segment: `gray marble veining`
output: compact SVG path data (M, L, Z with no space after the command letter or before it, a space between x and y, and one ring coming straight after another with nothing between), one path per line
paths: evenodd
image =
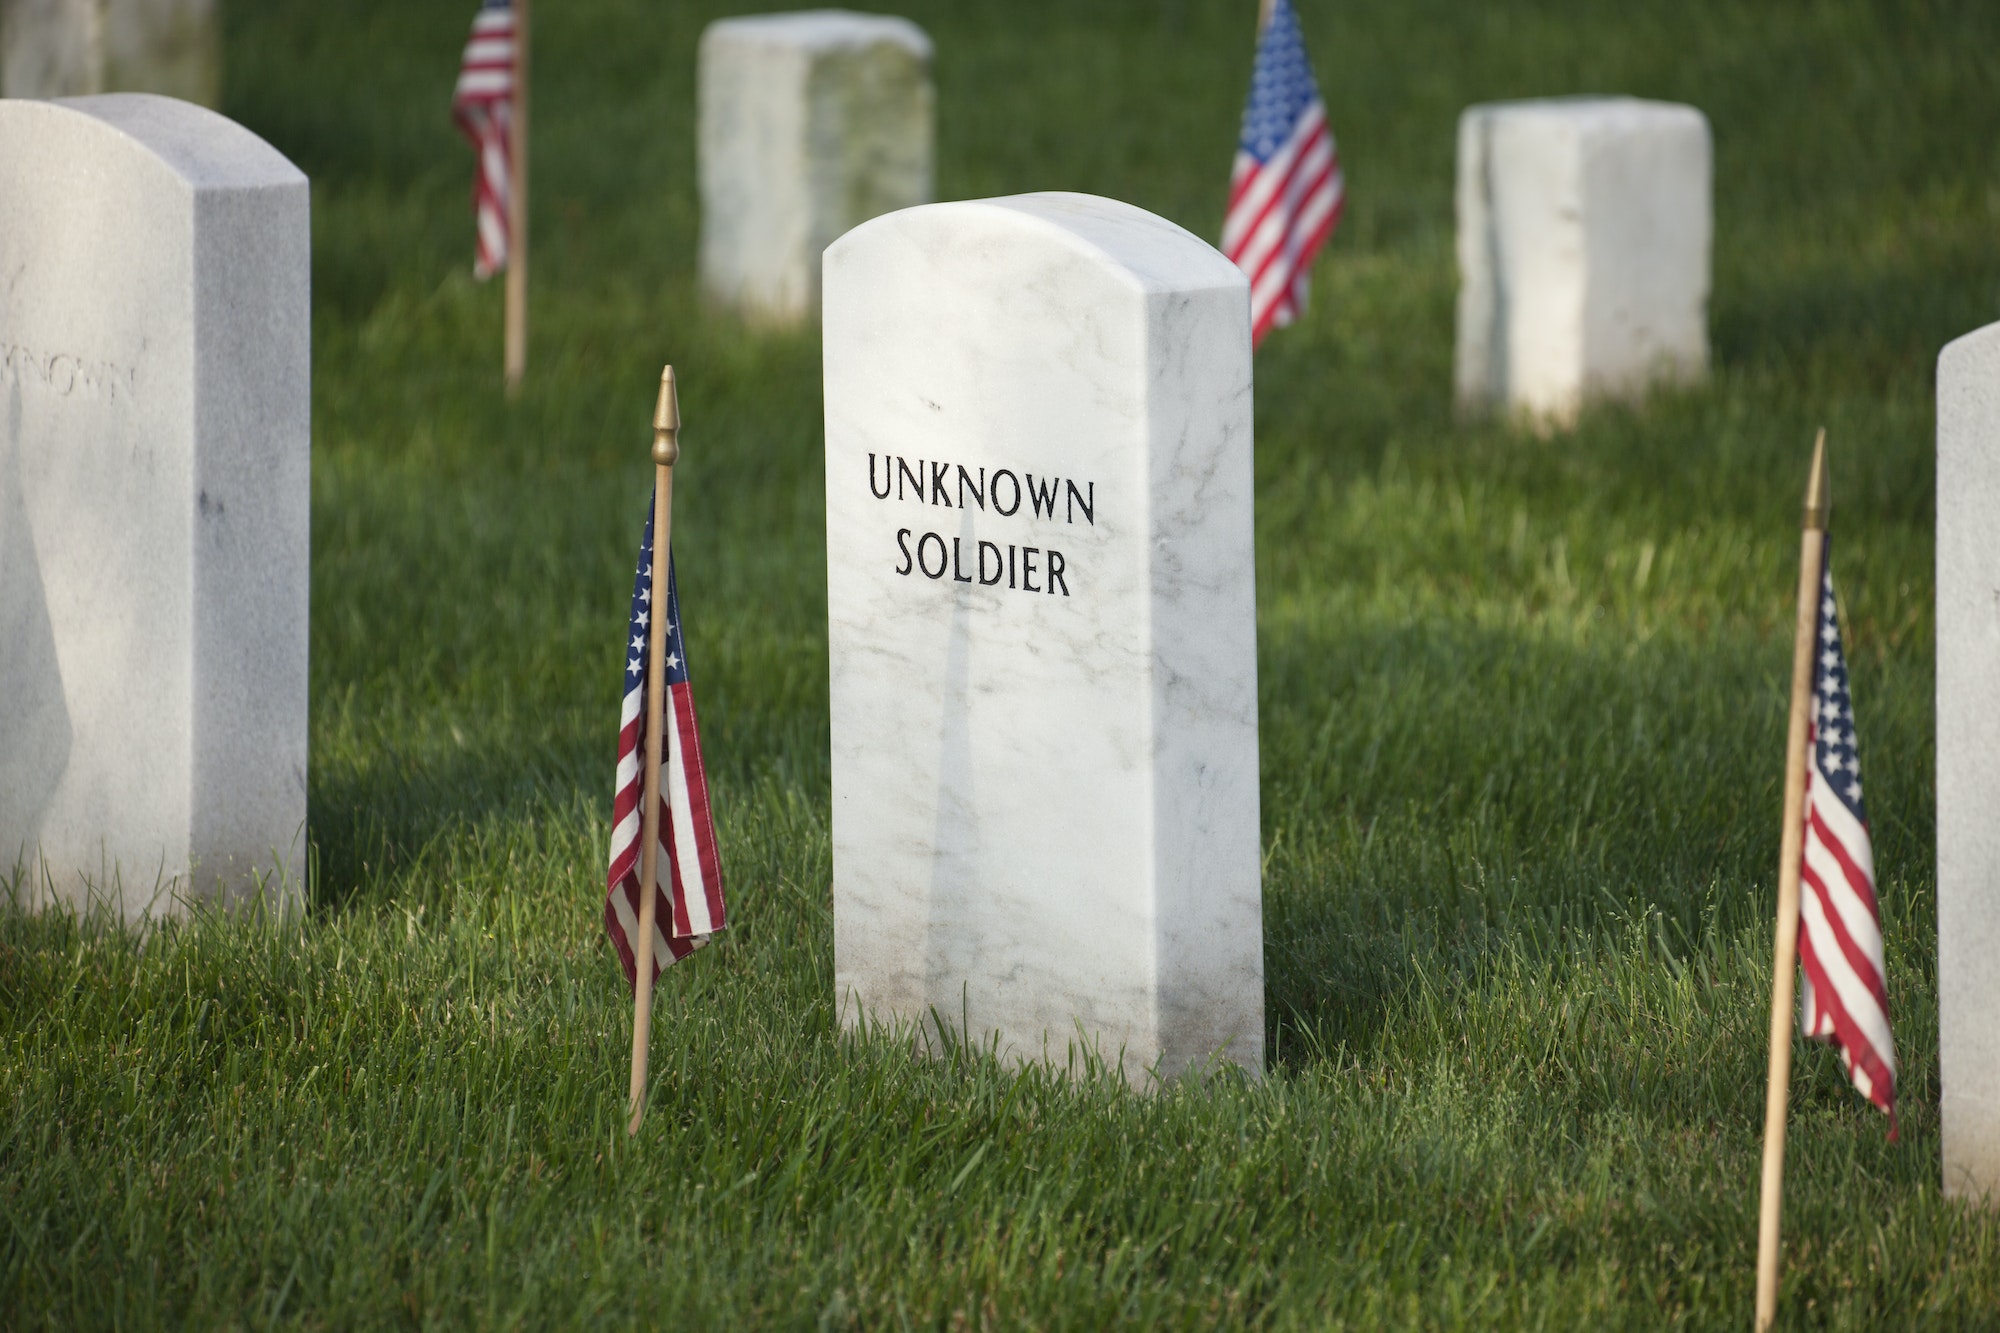
M824 326L837 989L844 1022L947 1023L1015 1060L1100 1058L1140 1084L1218 1059L1262 1069L1263 1009L1252 531L1252 403L1247 283L1206 242L1138 208L1085 195L1045 194L906 209L856 228L826 252Z

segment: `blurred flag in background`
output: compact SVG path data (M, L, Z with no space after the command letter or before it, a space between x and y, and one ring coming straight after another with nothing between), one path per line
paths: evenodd
M1288 0L1276 0L1259 40L1250 92L1233 169L1221 249L1250 279L1253 346L1260 344L1271 328L1290 324L1306 306L1312 260L1333 232L1344 206L1344 182L1334 140L1304 48L1298 20Z
M475 273L481 280L506 267L509 250L509 196L512 186L512 138L516 67L516 20L509 0L485 0L473 22L453 97L454 120L478 153L475 189L476 248Z

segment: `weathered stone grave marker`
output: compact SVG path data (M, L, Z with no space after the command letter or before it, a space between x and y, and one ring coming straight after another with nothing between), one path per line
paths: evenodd
M1244 275L1203 241L1136 207L1084 195L1044 194L907 209L856 228L827 251L824 319L836 980L843 1021L942 1022L1014 1061L1097 1056L1138 1084L1220 1058L1262 1069L1263 1008L1252 530L1252 414L1248 295Z
M1654 383L1692 381L1706 374L1712 223L1712 144L1707 119L1693 107L1621 97L1549 99L1474 105L1462 113L1458 130L1457 243L1461 280L1457 314L1456 389L1461 408L1518 410L1544 426L1571 424L1586 399L1609 397L1635 399Z
M1948 1193L2000 1199L2000 1033L1991 1016L2000 997L2000 708L2000 538L1996 538L1995 516L2000 513L2000 322L1949 343L1939 358L1937 390L1936 649L1936 782L1938 965L1944 1187Z
M309 481L309 228L307 179L262 140L222 117L186 103L143 94L55 102L0 100L0 687L0 882L20 877L25 902L114 900L129 920L173 910L177 899L300 889L305 815Z
M24 98L57 98L117 91L153 92L213 106L219 101L220 39L215 0L0 0L0 96Z
M699 53L698 170L702 203L700 269L707 294L759 322L783 326L806 319L819 303L821 255L826 246L849 229L879 214L927 202L932 198L934 121L930 40L916 24L898 18L824 9L718 20L704 31Z

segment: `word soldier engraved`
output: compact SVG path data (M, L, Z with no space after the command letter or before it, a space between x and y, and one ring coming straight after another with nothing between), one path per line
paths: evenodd
M1083 195L1045 194L905 209L857 227L826 252L824 319L836 980L844 1022L897 1024L934 1043L942 1025L1013 1060L1082 1068L1099 1060L1138 1086L1219 1060L1261 1070L1263 1014L1252 536L1250 323L1245 276L1204 241L1133 206Z

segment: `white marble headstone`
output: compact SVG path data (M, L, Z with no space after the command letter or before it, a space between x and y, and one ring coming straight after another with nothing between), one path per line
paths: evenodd
M1134 206L1079 194L1041 194L913 208L859 226L826 252L824 328L836 986L844 1023L947 1024L1014 1061L1098 1057L1139 1085L1220 1059L1262 1070L1263 1006L1252 526L1252 399L1247 281L1208 243Z
M1944 1188L1951 1194L1979 1196L2000 1205L2000 945L2000 706L2000 539L1996 539L1996 516L2000 516L2000 322L1949 343L1939 358L1937 387L1936 566L1936 795L1938 963Z
M217 104L221 57L216 0L0 0L0 96L27 98L57 98L117 91L154 92L213 106Z
M699 45L698 167L702 208L700 267L706 293L758 322L783 326L809 318L819 300L821 256L826 246L849 229L879 214L927 202L932 198L934 121L930 39L906 18L820 10L730 18L709 24Z
M1457 314L1456 389L1461 408L1517 411L1542 425L1568 425L1590 398L1637 399L1653 383L1695 381L1706 374L1712 226L1712 144L1707 119L1691 106L1617 97L1548 99L1475 105L1463 111L1458 128L1457 243L1461 280Z
M216 113L162 97L126 94L55 102L0 100L0 883L21 877L27 902L113 900L129 919L172 911L181 899L300 889L305 817L309 483L309 209L306 177L261 139Z

